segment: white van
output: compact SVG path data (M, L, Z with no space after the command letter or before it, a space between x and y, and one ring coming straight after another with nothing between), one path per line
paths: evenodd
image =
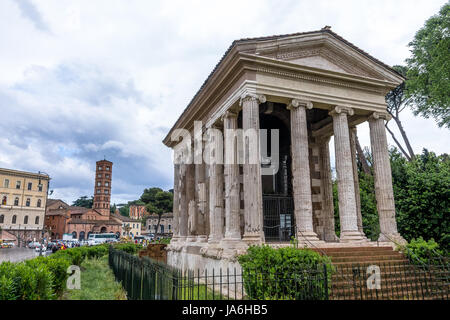
M111 242L117 242L117 239L115 234L113 233L103 233L99 234L91 234L89 235L88 242L89 246L97 245L99 244Z

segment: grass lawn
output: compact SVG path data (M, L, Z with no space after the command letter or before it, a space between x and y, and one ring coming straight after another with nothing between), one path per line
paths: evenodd
M114 275L108 265L108 255L98 259L86 259L81 265L81 290L66 290L62 298L64 300L126 300L126 293L118 282L115 281Z

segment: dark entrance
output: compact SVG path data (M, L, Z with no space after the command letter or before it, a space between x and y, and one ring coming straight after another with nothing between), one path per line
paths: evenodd
M285 105L268 102L260 106L260 129L267 129L267 138L261 140L261 144L266 143L267 147L262 146L261 150L262 154L262 172L266 171L262 176L263 210L263 225L266 242L283 242L290 241L295 234L294 208L292 194L291 152L290 125L290 114ZM278 150L271 140L272 132L274 129L278 129ZM271 167L277 169L270 173L269 170L263 170Z

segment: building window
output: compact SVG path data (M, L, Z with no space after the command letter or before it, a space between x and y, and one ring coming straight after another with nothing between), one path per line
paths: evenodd
M28 184L28 190L32 190L32 184L30 181Z
M106 188L104 191L105 194L108 194L108 190Z
M4 196L2 198L2 205L6 205L7 203L7 198L8 197Z
M108 174L106 174L106 178L109 178L111 176Z
M12 220L12 224L16 224L16 222L17 216L15 215L13 215Z
M102 176L102 174L98 174L98 178L101 178Z
M17 181L16 184L16 189L20 189L21 187L21 181Z
M97 189L97 194L100 194L101 192L101 190L99 189Z
M42 192L43 188L43 186L44 185L40 184L38 186L38 191L41 192Z
M109 186L109 183L107 182L105 182L105 186Z
M102 166L100 166L99 165L98 170L102 170Z
M97 186L101 186L101 182L99 182L98 181Z
M4 215L0 215L0 224L4 223Z
M38 215L35 219L35 224L39 224L39 217Z
M171 229L171 225L169 223L168 228L169 232Z
M17 196L14 201L14 206L19 206L19 199Z
M107 165L106 170L109 171L110 169L109 165L108 167Z
M24 224L28 224L28 216L25 216L24 219Z
M26 206L29 207L31 202L30 198L27 198L26 202Z
M9 181L10 180L6 179L4 181L4 188L9 188Z
M37 207L41 207L41 199L38 199L37 203Z

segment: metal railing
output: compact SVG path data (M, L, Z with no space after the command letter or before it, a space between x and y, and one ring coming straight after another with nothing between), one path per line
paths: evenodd
M268 299L291 300L327 300L329 296L330 285L329 283L330 275L327 271L326 265L319 265L315 268L305 268L293 273L269 273L256 270L246 271L235 269L206 270L201 274L199 269L195 272L191 270L183 271L145 257L141 258L110 247L109 252L109 264L115 276L116 280L120 282L127 293L128 299L133 300L264 300Z
M183 271L145 257L141 258L110 247L109 254L109 263L116 277L126 291L128 299L137 300L284 300L374 300L381 299L410 300L449 299L449 270L433 264L425 268L407 263L388 262L350 264L337 268L319 264L316 268L306 267L295 272L285 272L269 273L256 270L247 271L235 269L205 270L202 274L199 269L195 272L191 270Z

